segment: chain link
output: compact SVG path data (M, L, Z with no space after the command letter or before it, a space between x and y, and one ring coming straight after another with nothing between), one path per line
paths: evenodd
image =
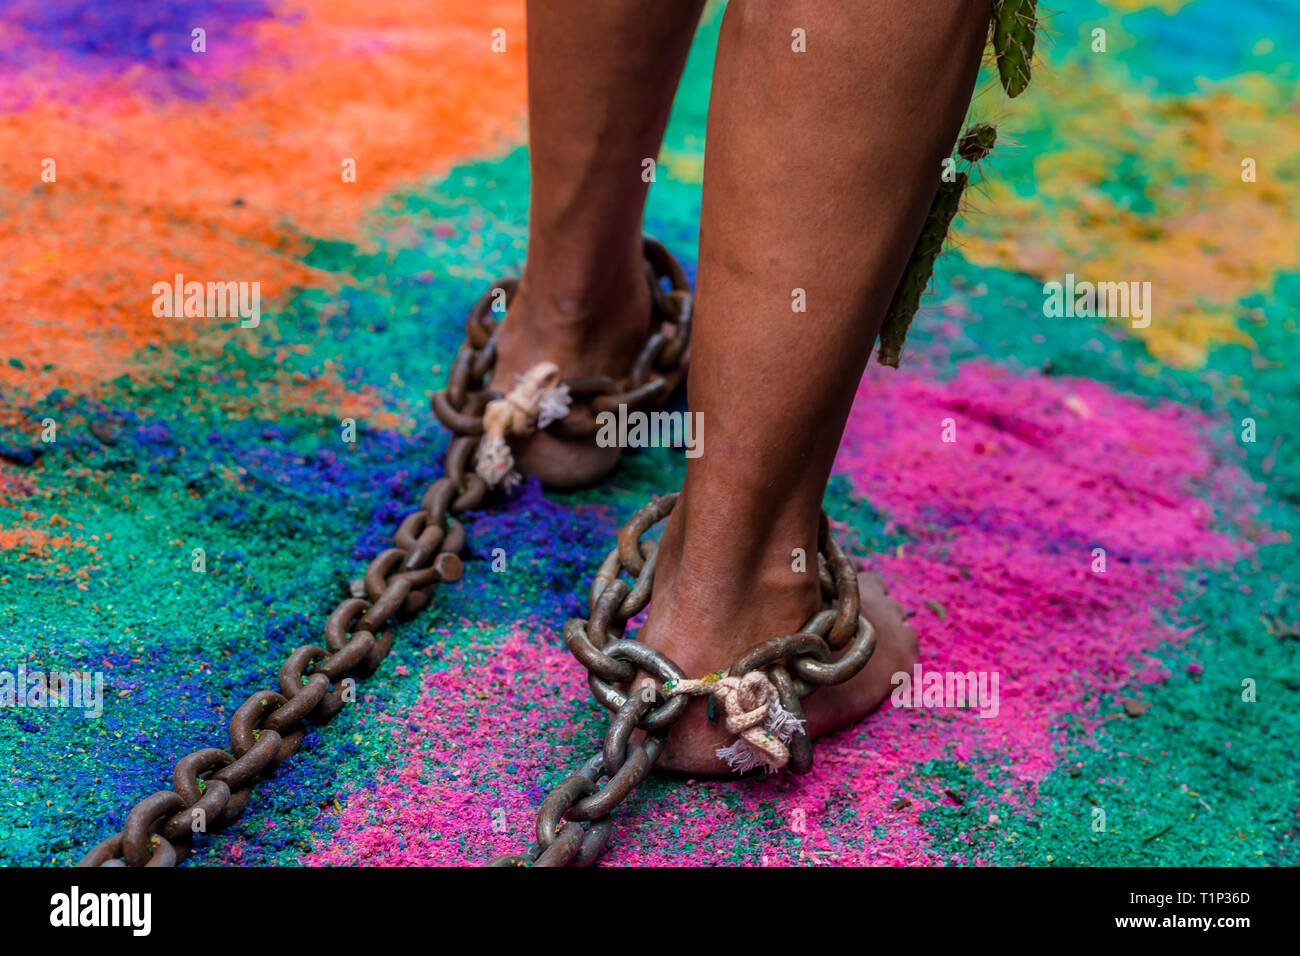
M646 236L643 241L653 320L659 327L650 335L626 377L617 380L603 375L563 380L573 398L585 401L591 407L548 425L546 430L559 437L579 440L592 438L600 428L595 416L602 412L616 412L621 404L633 410L662 405L675 390L683 374L692 321L692 299L684 273L669 251L658 241ZM482 412L487 403L504 396L486 386L497 359L497 333L520 282L517 276L495 282L476 302L467 318L466 339L453 363L446 388L434 394L431 407L441 423L461 437L472 438L483 434ZM492 307L504 295L506 309L497 314Z
M454 434L444 456L444 475L427 487L419 508L403 517L394 535L394 546L376 556L326 621L324 647L308 644L295 648L279 669L279 691L257 691L233 713L229 727L230 749L204 748L184 756L175 765L171 789L148 795L130 810L122 831L103 840L84 855L78 866L174 866L190 851L192 832L228 825L244 813L256 777L270 774L301 747L305 721L324 725L344 707L351 680L372 675L393 647L390 625L411 619L431 602L435 585L459 580L463 572L464 525L455 517L482 505L490 489L468 466L483 432L482 413L488 401L501 396L484 384L495 366L498 319L490 310L499 288L512 298L518 279L497 281L474 305L467 322L467 339L451 368L447 387L432 398L433 411ZM644 246L653 313L658 322L626 378L569 380L573 395L594 395L597 412L621 402L638 407L666 401L680 380L691 327L691 297L682 268L662 244L646 236ZM608 822L596 821L579 838L567 834L557 850L535 854L536 865L596 859L610 835ZM615 776L625 793L641 781L659 755L649 742L635 760L623 756ZM556 422L551 429L587 438L596 432L594 416L587 422ZM593 764L585 777L592 785L606 770ZM585 793L571 808L592 806ZM546 831L546 850L557 844L552 831Z
M421 509L405 517L395 538L400 547L386 550L372 560L360 582L361 594L344 599L330 615L324 628L326 647L305 644L294 649L279 669L279 691L257 691L233 713L229 725L230 749L202 748L183 757L175 765L171 790L159 791L141 800L129 813L122 831L102 841L85 855L78 866L128 865L171 866L186 858L195 824L206 830L232 823L246 809L255 777L271 773L298 750L304 734L303 721L324 725L344 707L350 680L371 675L392 650L390 625L413 617L430 602L434 585L458 580L464 570L459 554L465 538L452 514L467 510L466 491L448 505L448 477L431 484Z
M593 697L612 713L600 751L548 793L537 812L536 841L521 853L497 856L486 866L589 866L601 854L611 834L610 815L650 773L664 749L669 728L683 716L690 699L671 695L672 685L686 676L672 660L649 646L625 637L626 623L650 603L657 550L643 535L671 513L679 496L675 493L659 497L637 511L620 531L617 544L598 568L588 597L589 617L569 619L563 630L565 645L586 670ZM781 707L802 722L802 700L823 685L844 683L864 668L875 649L877 635L860 612L855 566L830 535L828 517L822 513L819 530L818 574L824 606L800 631L767 640L744 653L726 672L735 678L762 669L776 688ZM802 729L790 740L788 769L803 775L812 768L812 744ZM651 675L658 684L627 694L615 685L631 683L639 671ZM630 742L635 729L645 732L641 743Z

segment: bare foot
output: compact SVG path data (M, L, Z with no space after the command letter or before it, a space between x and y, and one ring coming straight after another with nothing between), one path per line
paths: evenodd
M786 568L768 576L768 581L682 574L679 547L670 524L664 535L649 612L638 638L673 659L691 679L725 669L748 649L770 638L797 631L821 606L815 576L795 575ZM880 574L858 571L861 612L877 631L876 651L862 671L842 685L822 687L802 701L809 733L815 738L848 726L877 708L892 692L891 676L898 671L911 672L919 651L915 630L906 623L904 609L889 595ZM714 752L735 742L722 721L708 722L708 698L694 698L685 715L670 729L667 746L658 766L695 775L731 774L731 770ZM652 680L642 674L636 687Z
M557 295L532 285L526 272L498 335L498 360L489 386L504 393L513 388L519 376L538 363L547 361L556 363L563 378L607 375L616 379L625 376L645 341L650 321L650 293L642 271L625 280L607 284L607 288L583 297ZM616 465L620 449L598 447L592 439L568 440L541 431L528 438L511 440L517 469L525 475L537 475L548 488L581 487L595 483Z

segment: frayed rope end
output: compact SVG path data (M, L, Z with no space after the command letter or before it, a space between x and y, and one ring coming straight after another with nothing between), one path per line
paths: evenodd
M524 437L561 419L568 415L572 402L568 386L560 381L558 365L543 361L519 376L517 385L504 397L488 403L484 411L484 436L480 441L475 464L475 471L489 487L511 489L521 481L521 477L514 467L514 460L506 436Z

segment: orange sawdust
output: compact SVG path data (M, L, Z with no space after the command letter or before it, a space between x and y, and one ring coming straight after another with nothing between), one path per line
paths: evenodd
M188 281L258 281L264 311L297 284L328 285L330 279L300 262L309 237L359 239L363 213L385 192L440 174L462 159L503 150L520 140L525 102L523 4L515 0L462 4L446 0L326 0L313 4L309 16L246 24L257 54L241 59L235 79L241 94L214 93L209 101L155 101L136 91L129 74L61 98L56 87L0 121L0 256L7 274L0 297L0 387L35 395L61 386L84 392L123 373L145 371L139 349L183 342L207 349L231 334L255 335L256 329L213 334L224 320L155 318L152 285L182 272ZM57 181L41 183L42 159L56 160ZM340 172L345 158L356 160L357 182L344 182ZM492 30L506 30L506 52L492 52Z
M0 528L0 551L8 553L19 553L32 558L48 558L53 551L77 548L92 553L99 551L97 547L67 534L53 534L48 531L32 527L19 527L15 528Z

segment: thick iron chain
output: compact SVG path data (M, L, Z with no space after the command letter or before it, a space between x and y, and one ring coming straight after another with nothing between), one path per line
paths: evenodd
M463 454L455 439L446 454L448 474L431 484L419 509L406 516L395 534L396 546L374 557L362 578L352 582L352 596L340 602L324 625L325 647L307 644L294 649L279 669L279 691L257 691L233 713L229 726L231 749L203 748L184 756L174 767L171 790L159 791L141 800L129 813L122 831L102 841L83 857L78 866L172 866L186 857L196 820L206 830L229 824L246 809L255 777L272 772L297 751L304 735L303 720L323 725L344 707L349 679L371 675L392 649L391 624L412 618L431 601L434 584L457 581L464 570L459 554L465 542L464 528L454 516L477 505L485 491L462 474L458 483L453 466Z
M590 406L548 426L547 431L562 438L591 439L600 428L595 416L602 412L616 412L621 404L633 410L664 405L680 381L691 334L692 300L684 272L668 250L658 241L646 236L643 241L653 318L656 325L626 376L618 380L605 376L564 379L572 397ZM486 387L497 360L497 334L505 309L498 313L492 307L503 299L507 309L518 287L518 276L498 280L474 305L467 319L467 337L451 367L447 388L434 394L431 407L443 425L458 435L471 437L483 435L482 411L490 401L503 397L501 392Z
M536 840L522 853L497 856L487 866L590 866L602 852L612 832L610 815L649 774L664 750L668 730L684 713L690 700L684 696L671 696L672 684L687 677L674 662L649 646L625 637L627 622L646 608L652 596L657 545L644 539L645 532L670 514L678 497L675 492L658 498L638 510L621 530L617 544L601 564L593 580L588 599L589 618L571 618L564 627L564 643L588 672L588 682L594 698L613 713L600 751L550 791L541 804L536 819ZM824 511L819 526L818 572L824 607L800 631L767 640L744 653L726 672L736 677L762 669L776 688L781 706L798 720L804 719L801 701L820 686L845 683L865 667L876 647L873 626L860 614L860 597L853 563L831 535ZM789 769L798 775L812 768L812 745L808 734L802 730L791 739ZM614 685L631 683L639 671L651 675L658 684L627 695ZM641 743L630 743L631 733L639 728L645 735Z
M483 431L482 412L488 401L500 395L484 386L496 362L496 334L502 319L490 310L498 288L513 296L517 278L496 282L473 306L467 324L467 337L450 372L448 388L435 394L431 406L442 422L455 433L444 455L444 475L427 488L419 508L404 517L394 535L394 546L375 557L325 623L325 646L303 645L292 651L279 670L279 691L258 691L235 711L229 724L230 749L204 748L184 756L174 767L171 790L158 791L138 802L128 814L122 831L101 841L84 856L77 866L174 866L188 854L196 820L206 831L237 820L249 802L254 779L271 773L299 749L304 733L303 720L323 725L344 707L349 679L371 675L393 647L389 625L413 618L431 602L434 584L457 581L464 571L460 556L467 534L455 516L478 507L488 495L488 486L469 466ZM568 381L574 396L596 396L594 410L615 410L620 402L638 407L665 402L679 381L690 335L691 296L681 267L662 244L646 236L644 243L654 316L659 321L625 379L585 379ZM584 438L596 433L594 415L581 420L555 422L550 429Z

